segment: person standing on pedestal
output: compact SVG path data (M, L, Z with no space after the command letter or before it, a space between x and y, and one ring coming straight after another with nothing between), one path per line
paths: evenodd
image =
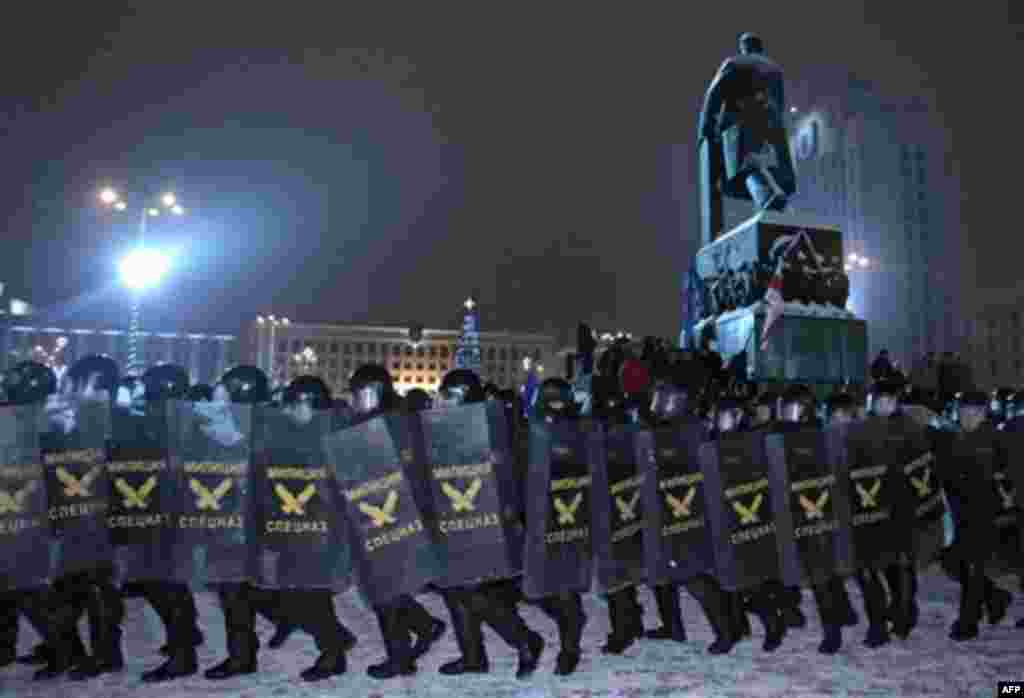
M722 228L721 196L751 200L758 211L768 210L783 211L796 189L796 179L784 123L785 108L783 74L781 68L765 54L762 39L750 32L739 36L739 54L729 58L721 65L706 93L698 127L698 146L701 150L701 200L704 244L709 244Z

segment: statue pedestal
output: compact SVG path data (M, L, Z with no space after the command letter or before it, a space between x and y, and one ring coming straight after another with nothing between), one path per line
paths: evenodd
M705 307L708 314L719 314L749 306L763 299L769 282L778 265L779 257L789 250L784 267L784 294L788 300L845 307L849 284L844 269L844 258L841 229L837 226L821 220L788 213L764 212L755 215L700 249L696 257L696 270L706 290Z
M859 384L866 383L868 366L868 343L866 322L855 317L850 312L824 306L806 305L790 302L785 305L783 313L776 320L769 334L766 350L761 350L761 340L766 314L766 307L761 303L705 320L696 327L697 337L708 323L713 323L722 359L728 362L743 351L747 351L747 376L750 381L761 383L804 383L819 387L821 392L830 392L831 387L848 381Z

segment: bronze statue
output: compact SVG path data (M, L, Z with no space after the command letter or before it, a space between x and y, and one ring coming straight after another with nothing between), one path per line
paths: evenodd
M746 33L739 37L739 54L727 59L719 69L707 91L698 127L698 141L701 157L701 197L702 243L706 245L722 232L722 196L752 200L758 210L784 210L789 197L795 193L795 173L787 139L784 121L785 108L783 74L781 68L764 54L763 41L754 34Z

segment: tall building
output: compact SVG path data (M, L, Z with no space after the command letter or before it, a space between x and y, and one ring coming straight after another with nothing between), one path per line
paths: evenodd
M946 146L940 118L920 102L891 100L880 97L869 83L850 77L815 75L787 83L792 149L798 177L798 191L792 201L793 212L813 214L836 222L843 230L846 252L868 259L867 265L852 264L850 309L868 321L871 356L884 347L906 366L926 351L958 351L960 333L955 318L960 317L961 269L967 250L961 248L952 214L944 168Z
M346 391L349 377L361 364L374 363L385 365L391 373L396 388L401 394L412 388L435 391L446 371L454 368L454 358L460 330L331 324L307 324L280 318L259 316L248 330L246 353L248 360L268 373L276 385L284 384L301 374L319 375L336 394ZM556 350L555 338L545 334L479 331L482 380L493 382L501 387L518 387L525 378L523 358L553 366Z
M34 360L49 364L59 371L73 364L77 359L90 354L105 354L111 356L123 368L127 365L129 344L128 330L114 329L44 327L27 324L32 318L18 317L0 326L0 370L24 360ZM144 367L165 363L178 364L187 370L193 383L214 383L237 362L235 335L164 332L141 332L139 351Z
M970 366L973 379L979 388L988 389L1005 386L1024 387L1024 283L1015 288L982 293L977 296L977 306L963 321L963 334L962 359Z

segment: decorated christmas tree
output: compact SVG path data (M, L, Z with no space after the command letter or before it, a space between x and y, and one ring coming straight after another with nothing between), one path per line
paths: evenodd
M463 320L462 330L456 346L455 357L455 368L466 368L479 373L481 366L481 354L479 332L479 319L474 300L470 297L464 304L466 310Z

